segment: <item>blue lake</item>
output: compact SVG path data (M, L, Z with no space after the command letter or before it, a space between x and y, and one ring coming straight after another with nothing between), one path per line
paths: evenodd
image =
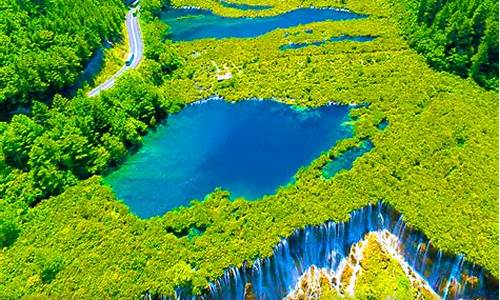
M128 159L122 167L105 178L105 182L111 186L119 198L124 200L135 214L141 217L149 217L162 214L174 208L188 204L193 199L201 200L217 187L229 190L233 198L242 197L251 200L273 193L279 186L288 184L300 167L308 165L323 152L332 147L337 141L352 136L352 129L342 124L348 120L349 107L333 105L314 109L301 110L273 101L263 101L251 100L229 103L224 101L212 100L188 106L179 113L169 116L167 123L162 125L145 137L143 147Z
M243 38L256 37L279 28L288 28L303 24L329 20L344 20L364 18L365 16L346 11L334 9L301 8L281 14L277 16L252 18L232 18L216 15L207 10L195 9L169 9L161 13L161 19L170 26L170 32L168 37L174 41L188 41L206 38L214 38L218 39L234 37L239 38Z

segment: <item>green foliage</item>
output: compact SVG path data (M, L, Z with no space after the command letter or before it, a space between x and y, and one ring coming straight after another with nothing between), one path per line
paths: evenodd
M143 293L148 289L170 294L176 285L189 284L195 275L199 277L188 263L190 255L188 241L181 242L173 235L165 232L158 220L142 221L128 214L127 208L116 200L108 189L101 186L98 178L92 178L72 188L61 196L44 201L28 213L26 219L30 221L23 224L24 235L5 252L0 252L0 298L9 299L22 298L23 295L37 295L42 298L65 298L88 299L99 297L108 297L116 299L129 298ZM197 283L202 286L206 284L202 276ZM17 272L6 272L16 268ZM21 257L23 261L17 259Z
M6 162L14 166L21 167L28 163L30 150L36 138L40 136L43 130L42 126L41 126L25 115L15 115L7 128L3 134L2 143L2 149Z
M15 115L9 124L2 123L0 129L0 196L0 211L17 212L4 218L0 227L1 245L10 246L19 233L19 223L28 206L33 206L42 199L59 194L72 185L95 174L101 174L117 166L125 159L129 149L135 149L140 145L148 127L153 126L166 117L167 113L178 111L183 104L167 98L160 93L151 72L156 72L159 77L157 84L163 80L160 73L175 69L178 60L167 44L157 38L150 48L157 47L158 53L170 53L161 63L147 59L142 62L144 73L132 71L119 79L115 88L95 98L89 98L82 95L69 100L57 94L52 100L52 107L34 101L30 117L23 115ZM154 32L146 31L146 36L153 40ZM46 277L50 279L53 270L52 266L47 272ZM159 70L154 68L159 64Z
M9 220L4 219L0 219L0 246L1 248L10 246L17 238L19 234L19 229L17 226L17 224Z
M244 4L257 5L272 6L272 9L258 10L242 10L222 5L220 0L169 0L171 1L163 1L175 7L198 7L211 10L217 14L232 17L252 17L273 16L300 7L326 7L345 8L357 12L367 14L374 16L389 16L388 11L384 5L384 1L377 0L359 1L337 0L289 0L285 1L267 0L232 0L226 2L231 2ZM158 0L146 0L154 2Z
M59 259L43 259L45 260L41 262L41 274L40 276L42 280L45 284L47 284L53 281L61 269L62 267L62 261Z
M14 197L24 194L31 194L35 197L22 197L29 205L42 198L61 193L64 189L94 174L100 174L119 164L127 154L127 149L139 146L148 126L156 125L156 120L162 120L170 110L177 110L176 106L158 92L156 87L150 83L139 73L131 72L120 79L113 90L96 98L76 97L70 101L60 96L55 97L51 109L41 106L34 109L31 118L23 115L16 115L6 129L0 140L6 166L11 170L10 174L0 182L1 189L0 196L8 201L15 201ZM21 186L13 183L23 181Z
M498 19L498 0L488 0L484 1L472 0L465 1L461 0L446 1L436 0L408 0L406 1L395 1L396 11L402 25L402 29L409 41L411 46L424 55L429 64L436 69L452 72L464 78L471 77L482 86L491 89L498 89L498 30L499 26Z
M123 19L124 7L121 0L83 0L79 1L67 0L46 1L28 0L21 1L1 0L0 5L1 15L0 24L0 102L3 110L15 109L19 105L28 105L33 99L48 100L50 96L64 88L73 84L86 63L94 52L100 47L105 39L113 39L118 37Z
M168 74L180 67L182 64L181 58L177 54L170 41L164 41L164 37L168 31L168 26L156 18L146 23L141 27L144 34L144 42L147 46L145 50L145 54L146 58L156 61L159 64L161 72Z
M149 20L156 18L160 15L162 9L165 7L170 5L169 0L141 0L141 6L143 11L143 15L144 19Z
M370 235L367 238L367 244L363 252L363 258L361 261L361 270L355 285L355 293L356 299L426 299L413 288L411 283L402 269L397 260L393 258L387 253L382 248L374 236Z
M4 200L0 199L0 249L11 246L16 240L21 232L19 218L22 212L26 211L27 206L24 202L20 201L8 203ZM1 259L1 253L0 255L0 261Z
M288 236L297 228L330 220L345 221L352 210L382 200L403 213L406 222L420 230L439 248L451 253L464 253L467 259L484 266L498 277L498 93L484 90L472 81L428 68L426 62L399 35L399 31L387 1L320 1L316 6L336 5L372 15L368 19L337 22L321 22L284 30L277 30L255 39L202 40L164 45L155 33L165 32L166 27L156 22L152 13L145 20L146 57L139 70L123 77L113 89L95 98L80 96L70 100L59 96L54 98L52 108L36 103L31 117L15 117L10 124L0 124L0 212L6 212L6 220L16 225L19 236L13 244L11 238L0 253L0 298L13 299L31 296L69 298L135 298L147 291L170 295L179 284L198 294L230 265L241 266L243 262L269 255L280 238ZM310 107L323 105L331 101L371 105L353 110L355 137L340 143L297 172L294 183L281 188L274 194L253 202L243 199L231 200L227 192L218 190L203 201L194 201L190 207L174 210L161 217L143 220L132 215L94 175L118 166L129 152L140 146L142 135L170 112L178 111L183 105L214 94L233 100L256 97L273 98L298 106ZM330 180L323 179L321 171L331 158L367 137L375 144L373 150L357 159L352 169L338 174ZM316 41L340 35L370 35L377 38L368 43L340 42L281 52L278 46L292 42ZM220 7L216 0L177 0L174 4L191 4L214 9L232 16L244 13ZM274 1L275 7L270 14L313 3L309 1ZM218 83L215 66L227 66L234 75L230 82ZM383 131L376 129L383 118L391 124ZM483 46L474 60L481 61L488 49ZM204 232L194 232L192 228L204 228ZM313 34L305 34L304 29L313 29ZM402 281L398 288L407 288Z

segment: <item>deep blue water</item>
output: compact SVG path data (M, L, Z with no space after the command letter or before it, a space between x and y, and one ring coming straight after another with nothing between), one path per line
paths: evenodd
M240 4L231 2L223 1L218 2L223 6L225 7L238 9L241 10L265 10L273 8L271 7L273 6L263 5L256 5Z
M331 178L341 170L346 170L351 169L355 160L359 157L373 148L373 143L369 140L364 140L360 147L353 147L342 153L327 164L323 169L323 176L326 178Z
M168 37L174 41L187 41L206 38L214 38L218 39L234 37L243 38L256 37L279 28L290 28L302 24L330 20L344 20L364 18L364 16L345 11L333 9L301 8L275 16L270 17L248 18L232 18L216 15L207 10L193 9L169 9L161 13L161 19L170 26L170 33Z
M300 49L309 46L320 46L329 42L353 41L358 42L366 42L371 41L375 38L374 37L368 36L350 36L342 35L344 36L333 37L327 40L318 41L306 43L307 42L301 43L291 43L284 45L280 46L280 50Z
M159 126L157 130L145 137L143 147L134 155L130 157L120 169L107 176L105 180L113 189L119 198L124 200L135 214L141 217L149 217L162 214L176 207L189 204L192 199L202 199L217 187L221 187L230 191L233 197L244 197L250 200L257 199L264 195L274 193L279 186L287 184L301 166L306 166L322 152L332 147L339 140L352 136L352 129L342 124L347 121L349 108L345 106L331 105L312 110L299 110L278 102L250 100L235 103L213 100L189 106L177 114L169 116L167 123Z

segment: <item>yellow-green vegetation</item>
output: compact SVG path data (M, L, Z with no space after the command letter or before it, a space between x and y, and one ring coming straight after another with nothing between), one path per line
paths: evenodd
M406 275L397 259L391 256L383 247L379 242L375 233L370 233L365 236L363 241L359 242L358 246L362 244L361 257L359 261L355 260L354 245L351 249L351 252L348 257L352 264L358 264L361 268L354 274L351 263L346 264L341 271L339 293L334 285L339 283L335 280L330 279L328 273L313 266L306 273L306 275L300 278L295 290L287 296L287 300L300 300L311 299L310 294L320 295L319 300L358 299L404 299L435 300L439 299L423 286L416 283L412 283L411 279ZM351 296L348 290L351 280L354 280L354 295Z
M371 82L387 75L381 74L371 77L378 69L378 65L388 66L377 62L388 61L393 64L392 58L397 58L409 51L407 58L421 60L419 56L410 51L404 41L398 38L393 24L388 19L370 18L365 20L353 21L322 22L286 30L277 30L256 39L244 39L204 40L177 44L178 53L189 61L184 67L174 72L173 77L163 88L164 93L172 97L182 97L185 101L190 102L216 94L233 101L254 97L263 98L274 98L294 105L319 106L332 101L347 103L361 103L367 100L367 96L357 97L353 92L360 94L371 88ZM281 51L279 47L288 43L311 42L342 35L371 35L378 37L372 42L360 43L347 41L343 42L328 43L323 46L312 46L301 49ZM231 72L234 78L218 83L217 74L223 69ZM313 33L305 33L309 28ZM371 93L378 93L374 89Z
M362 268L355 284L355 294L357 299L434 299L429 292L421 291L414 287L402 269L397 260L393 258L382 248L375 235L371 234L366 236L367 242L363 252L363 258L360 263Z
M273 8L264 10L241 10L224 6L217 0L172 0L171 3L173 7L195 7L210 10L217 14L232 17L253 17L272 16L301 7L330 7L348 9L354 12L373 15L371 16L387 16L388 11L380 4L384 4L384 0L368 1L362 1L358 0L354 1L338 0L295 0L279 1L273 0L269 1L263 0L235 1L227 1L235 3L257 5L269 5Z
M122 33L121 38L110 47L104 49L104 59L103 64L101 69L97 75L93 80L93 84L96 86L102 83L119 70L123 66L128 53L129 53L129 48L128 35L125 26L122 26Z
M397 8L384 0L358 1L253 1L247 3L274 5L274 14L300 6L338 6L371 15L366 19L337 22L322 22L285 30L278 30L254 39L203 40L169 45L151 35L166 29L149 19L143 29L146 36L146 57L139 70L124 78L113 90L91 99L83 97L69 100L57 96L52 107L35 104L32 117L18 116L9 124L0 123L0 241L4 247L0 254L0 298L8 299L34 295L43 298L135 298L147 291L171 295L179 284L199 293L230 265L241 266L244 261L271 254L275 243L301 226L321 224L328 220L345 221L352 210L380 200L393 206L403 214L406 222L420 230L439 248L451 253L464 253L466 258L485 267L498 277L498 92L484 90L472 80L430 69L424 58L409 47L399 34L399 25L393 17ZM104 173L124 160L128 150L140 146L142 135L168 113L178 110L178 101L187 103L213 94L234 100L252 97L272 98L299 106L319 106L330 101L370 105L353 110L355 136L340 143L296 174L294 183L282 188L275 194L253 202L242 199L231 201L227 192L217 191L205 200L148 220L142 220L132 215L94 175ZM374 149L356 160L352 169L340 172L331 179L323 179L322 169L332 157L367 137L374 143ZM360 43L346 41L280 52L279 46L291 42L309 41L344 35L374 35L375 41ZM210 8L218 13L235 16L235 10L220 7L215 1L173 0L175 6L192 5ZM217 82L215 71L226 67L233 73L233 79ZM207 228L200 236L183 235L193 228ZM384 118L390 125L382 132L376 125ZM313 29L313 33L305 35L304 29Z
M400 30L412 47L422 54L430 65L438 70L446 70L465 78L469 77L488 89L498 90L498 0L475 1L477 0L459 1L420 0L392 1L377 0L373 1L315 0L270 1L262 0L248 1L244 0L228 1L235 3L261 5L272 5L272 9L260 10L241 10L224 6L217 0L173 0L172 5L179 7L189 7L193 6L213 11L217 14L232 17L252 16L257 17L276 15L300 7L333 7L347 9L356 12L370 15L372 17L386 17L390 15L401 24ZM387 2L397 9L391 12L387 8Z
M316 201L324 201L321 211L316 211L301 221L297 220L281 235L288 235L292 228L309 223L319 224L330 218L337 219L341 214L328 206L338 202L352 209L381 199L393 205L405 215L406 221L420 229L441 249L455 253L465 253L468 258L485 266L495 274L498 266L497 193L498 93L485 91L470 80L462 80L457 76L433 71L417 53L409 48L398 34L397 25L392 18L379 16L341 22L323 22L286 30L278 30L254 39L203 40L176 44L177 52L186 59L186 63L172 74L172 79L161 87L164 94L190 102L214 94L233 100L256 97L273 98L292 104L304 106L317 106L332 101L343 103L369 103L370 107L354 111L359 118L355 125L356 141L369 135L374 142L375 149L360 159L351 171L339 175L332 181L321 180L319 172L328 159L323 156L298 173L295 185L261 201L267 209L285 211L284 206L291 205L294 211L300 211L300 199L307 206ZM343 42L280 52L278 46L289 42L308 41L340 35L370 35L378 37L374 41L365 43ZM382 1L363 1L367 12L380 10L390 17L393 7ZM217 66L227 66L231 71L234 78L218 83L216 77ZM382 133L374 127L383 117L390 121L390 128ZM180 218L203 214L201 207L179 212ZM312 29L313 34L305 34L304 29ZM315 209L303 207L304 212Z

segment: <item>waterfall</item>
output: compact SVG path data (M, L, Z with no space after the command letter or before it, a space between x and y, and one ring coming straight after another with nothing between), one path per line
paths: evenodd
M424 235L404 223L402 215L383 203L377 203L352 212L349 221L342 223L328 222L319 226L308 226L296 230L287 238L280 241L275 247L271 257L258 259L252 264L244 263L241 268L231 267L226 270L221 278L211 283L203 295L194 297L198 299L211 300L242 300L249 299L268 300L283 299L292 292L302 276L307 272L315 272L314 270L329 270L322 275L311 274L315 276L327 276L333 282L338 282L341 275L338 270L351 263L349 255L355 247L362 247L362 242L367 233L375 233L385 249L398 259L404 271L415 280L422 283L443 299L498 299L498 282L482 268L465 260L463 255L452 256L436 249ZM194 296L176 293L179 299L190 299ZM354 283L350 282L348 293L354 293ZM355 275L357 270L355 265L350 265ZM363 252L357 249L355 253Z

